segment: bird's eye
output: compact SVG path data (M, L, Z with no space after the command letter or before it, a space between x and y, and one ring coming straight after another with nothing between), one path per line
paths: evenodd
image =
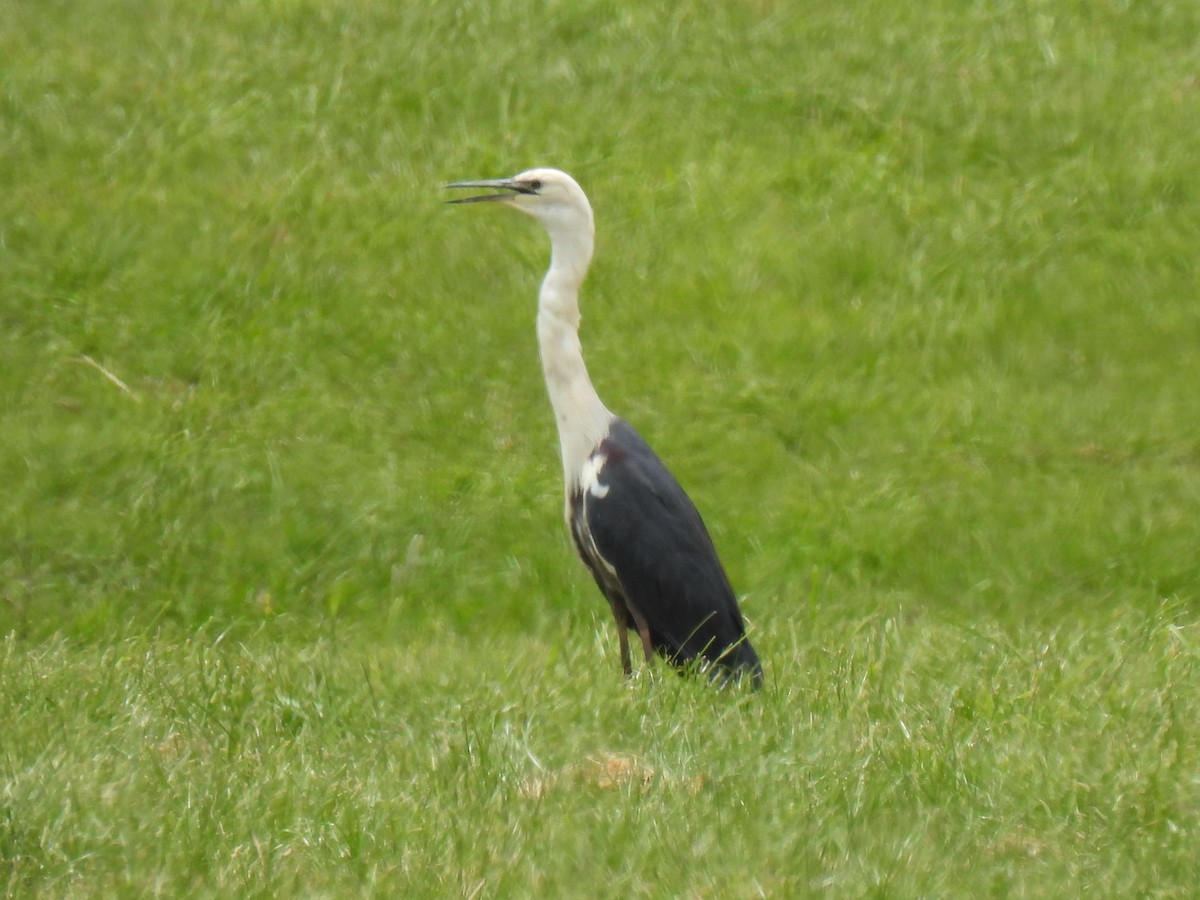
M529 182L529 187L535 191L540 190L542 186L542 182L538 179L535 179Z

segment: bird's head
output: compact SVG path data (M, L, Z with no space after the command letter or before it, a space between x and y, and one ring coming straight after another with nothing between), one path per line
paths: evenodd
M449 189L487 189L493 192L447 201L454 203L498 202L515 208L537 219L554 236L560 232L591 235L593 228L592 212L588 199L576 181L565 172L550 168L535 168L509 178L455 182L444 186Z

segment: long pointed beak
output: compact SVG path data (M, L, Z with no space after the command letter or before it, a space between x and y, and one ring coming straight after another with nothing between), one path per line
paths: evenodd
M493 189L501 192L460 198L447 201L448 203L455 204L506 200L511 198L514 193L527 194L534 193L533 189L526 185L511 179L492 179L482 180L463 181L444 185L445 189Z

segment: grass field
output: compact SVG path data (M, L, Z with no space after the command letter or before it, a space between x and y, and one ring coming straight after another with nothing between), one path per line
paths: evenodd
M1192 895L1200 874L1200 476L1200 5L1138 2L682 3L663 8L603 2L415 4L399 2L0 0L0 883L10 896L1063 896ZM606 605L571 553L561 519L560 463L531 326L547 241L536 225L504 210L444 207L443 182L511 174L536 164L567 168L591 195L598 222L598 256L584 293L584 347L600 394L655 445L703 510L742 601L768 680L759 696L719 690L654 669L623 683Z

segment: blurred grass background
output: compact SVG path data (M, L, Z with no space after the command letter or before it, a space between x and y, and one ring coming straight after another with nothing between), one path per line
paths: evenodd
M1195 634L1200 500L1200 332L1196 148L1200 142L1200 6L1046 0L960 4L685 2L666 10L607 2L354 2L0 2L0 622L13 672L74 666L81 680L126 641L165 640L183 683L217 634L292 664L337 634L349 653L392 667L409 654L471 683L563 675L553 731L581 749L605 739L571 717L580 703L623 703L607 609L571 553L562 524L559 461L531 323L547 242L537 227L511 214L444 208L441 183L553 164L576 175L596 207L599 251L583 297L585 353L601 396L653 443L706 514L776 688L760 726L775 727L847 676L833 661L900 627L916 630L900 668L933 669L947 627L1010 647L1019 668L1053 645L1080 671L1121 673L1122 634L1187 660L1169 673L1149 660L1126 689L1159 698L1185 684L1181 721L1195 692ZM941 692L978 676L969 654L904 700L941 715ZM48 893L73 883L29 826L7 854L48 867ZM39 745L32 730L6 764L10 799ZM909 890L938 888L932 852L916 855ZM1194 799L1196 762L1180 759L1165 779ZM666 720L694 701L691 687L663 685ZM10 807L34 823L55 821L53 800ZM886 886L869 851L849 886ZM795 827L760 808L765 846ZM781 884L819 886L825 856ZM778 753L804 758L809 736L792 733ZM1043 848L1067 832L1021 823ZM12 687L12 715L42 707ZM1068 691L1042 712L1049 722L1072 706ZM1157 845L1182 880L1195 866ZM701 793L675 811L686 824L706 800ZM1194 838L1195 810L1169 821ZM1079 876L1068 845L1056 876ZM497 655L534 657L496 674ZM332 655L346 692L363 688ZM823 731L829 763L844 733ZM171 870L186 885L211 870Z

